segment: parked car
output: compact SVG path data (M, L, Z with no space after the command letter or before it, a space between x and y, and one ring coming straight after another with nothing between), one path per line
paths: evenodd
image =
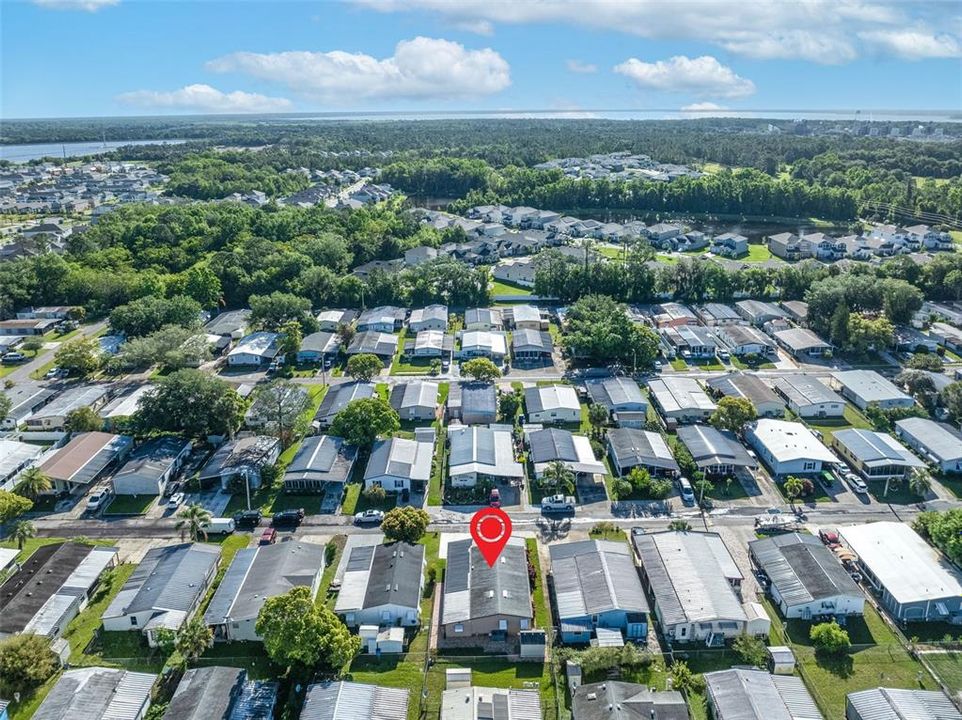
M695 502L695 497L692 485L688 479L683 476L679 476L678 481L678 485L681 498L684 504L689 505L693 505Z
M92 492L88 498L86 508L88 512L96 512L104 508L108 503L112 496L112 494L109 488L97 488Z
M29 358L23 353L15 351L4 353L2 357L2 362L6 364L12 364L24 362Z
M174 482L168 483L164 490L163 496L169 498L180 491L182 486L181 482L176 481Z
M263 532L259 540L259 545L266 545L275 544L277 537L277 531L271 527L267 527Z
M825 530L819 530L819 537L824 544L829 547L832 548L840 546L839 536L837 532Z
M501 508L501 499L500 492L498 488L492 488L489 495L489 505L494 508Z
M354 519L355 523L360 525L367 524L380 524L384 518L384 512L376 509L370 509L355 514Z
M562 494L549 496L542 499L541 504L542 512L572 512L575 508L575 498L572 496L566 496Z
M272 519L272 525L275 527L298 527L304 518L304 509L297 509L295 510L288 510L277 513L275 513Z
M176 492L170 496L167 505L168 509L175 509L181 505L184 501L185 497L183 492Z
M240 511L233 516L236 527L241 527L253 529L259 525L262 515L262 513L258 510L249 510L245 511Z
M845 479L853 491L858 494L868 494L868 486L857 474L849 472L845 475Z
M44 376L45 379L50 380L65 378L69 375L69 371L64 368L54 367L47 372Z

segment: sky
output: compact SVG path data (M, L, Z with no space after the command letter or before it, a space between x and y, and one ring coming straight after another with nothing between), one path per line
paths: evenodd
M227 113L471 111L554 111L588 117L603 109L667 110L715 114L751 110L962 111L962 4L956 0L401 0L258 1L176 0L0 0L0 119L22 118Z

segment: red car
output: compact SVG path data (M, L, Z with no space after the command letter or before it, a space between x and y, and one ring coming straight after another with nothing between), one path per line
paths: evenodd
M819 530L819 537L824 544L830 548L839 547L840 543L838 533L833 531Z
M259 541L259 545L266 545L275 544L277 536L277 531L273 528L269 527L264 530L261 536Z
M489 506L496 508L501 508L501 501L499 489L493 488L490 493L489 498Z

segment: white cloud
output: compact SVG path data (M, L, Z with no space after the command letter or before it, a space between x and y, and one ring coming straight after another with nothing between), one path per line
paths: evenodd
M90 12L95 12L104 7L112 6L118 4L120 0L32 0L33 4L47 9L66 10L80 10Z
M259 79L283 84L295 91L333 103L345 105L360 99L402 98L419 100L476 97L495 94L511 84L509 64L493 49L469 50L459 43L438 39L418 37L398 43L393 56L381 60L362 53L293 51L267 54L247 52L238 52L210 61L206 68L216 72L240 72Z
M923 0L900 2L891 0L687 0L676 2L661 0L567 0L502 2L485 0L353 0L353 2L384 12L428 11L437 13L449 21L471 21L492 24L563 23L581 28L588 27L615 31L651 39L704 41L748 57L799 59L825 64L847 62L857 57L866 41L859 33L881 30L896 31L918 25L945 29L954 27L953 33L960 34L958 3ZM946 41L936 43L937 52L929 52L926 57L944 57Z
M567 68L570 72L578 74L592 74L598 71L597 65L589 63L586 63L576 59L568 59L566 63Z
M257 113L278 112L291 109L293 103L286 98L265 96L261 94L238 91L226 93L205 84L192 84L177 90L165 91L140 90L121 94L117 98L121 103L147 108L177 110L186 110L215 113Z
M690 58L683 56L675 56L669 59L648 63L633 57L615 67L614 71L631 79L640 87L666 92L695 94L693 95L733 98L747 97L755 93L755 86L752 81L739 76L729 67L722 65L716 58L709 56Z
M463 19L461 20L456 20L451 23L453 28L483 36L490 36L494 34L494 26L490 21L479 19Z
M727 110L729 109L712 102L698 102L681 107L681 112L695 112L700 113Z
M934 34L925 30L883 30L860 33L860 37L868 44L883 54L890 53L907 60L919 60L931 58L953 58L962 57L962 42L956 37L946 34Z

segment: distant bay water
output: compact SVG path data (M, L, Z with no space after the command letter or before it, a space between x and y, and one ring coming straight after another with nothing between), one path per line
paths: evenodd
M25 163L29 161L46 157L74 157L95 155L121 147L132 145L147 145L180 144L185 140L126 140L124 141L56 143L7 145L0 145L0 160L7 160L13 163Z

